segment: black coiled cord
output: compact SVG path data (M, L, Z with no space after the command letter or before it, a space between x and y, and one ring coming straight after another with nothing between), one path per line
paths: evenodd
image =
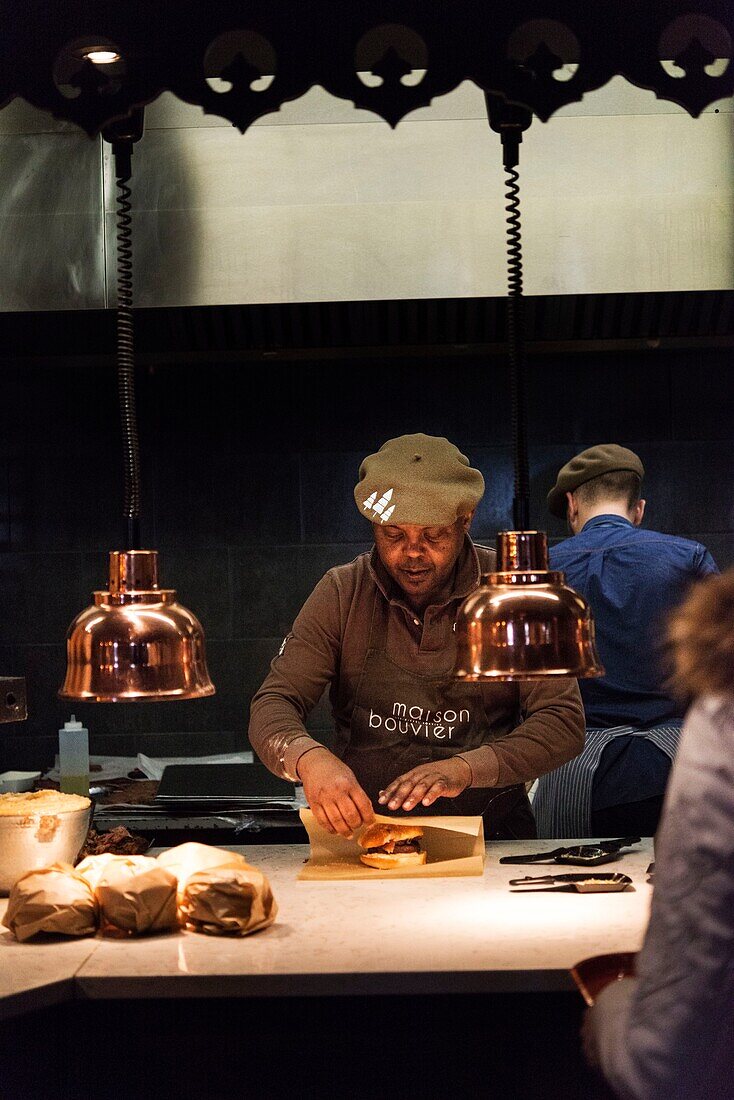
M529 525L529 476L526 398L523 280L519 187L519 174L515 168L506 166L507 258L508 284L508 345L511 375L511 413L514 449L514 475L513 524L515 530L527 530Z
M116 259L117 267L117 344L118 386L124 453L125 509L128 531L128 549L140 549L140 523L141 501L139 443L135 401L134 336L132 302L132 224L129 180L131 174L119 165L122 158L116 157L117 212Z

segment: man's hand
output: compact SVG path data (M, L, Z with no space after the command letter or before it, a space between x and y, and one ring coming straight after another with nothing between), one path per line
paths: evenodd
M472 773L470 765L460 757L422 764L398 777L380 794L379 804L387 804L389 810L403 809L408 811L420 802L424 806L429 806L440 797L455 797L464 791L471 783Z
M330 833L336 833L351 839L355 830L370 823L374 817L372 804L351 770L325 747L306 752L298 762L296 770L304 788L305 797L319 824Z

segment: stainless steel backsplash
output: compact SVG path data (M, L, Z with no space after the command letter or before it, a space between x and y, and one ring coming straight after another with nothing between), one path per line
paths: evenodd
M165 95L146 109L146 131L133 156L135 304L149 306L492 296L505 292L504 189L498 140L487 128L481 91L467 83L401 123L396 129L316 88L241 135L227 123ZM570 294L726 288L734 281L734 156L731 101L715 105L697 120L618 79L545 124L534 122L520 149L526 292L530 294ZM16 101L0 112L0 310L99 309L115 298L115 190L109 147Z
M105 304L105 241L102 194L102 163L100 141L92 142L82 133L0 133L0 309L10 311L102 308Z

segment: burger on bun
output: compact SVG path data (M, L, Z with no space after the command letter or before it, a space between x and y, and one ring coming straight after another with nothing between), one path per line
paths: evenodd
M365 850L360 856L361 861L368 866L378 869L392 869L407 866L426 864L426 852L421 850L420 839L424 832L419 826L411 825L376 823L364 830L358 840L359 845Z

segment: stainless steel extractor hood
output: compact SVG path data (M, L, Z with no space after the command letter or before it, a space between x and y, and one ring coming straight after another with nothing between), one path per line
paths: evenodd
M383 121L316 88L252 126L243 138L229 123L165 94L146 109L146 132L135 153L135 302L138 307L494 297L505 294L501 163L496 141L487 126L482 91L468 82L390 129ZM678 107L617 79L556 114L547 124L535 120L523 143L523 218L528 295L573 295L721 289L734 285L734 146L731 99L714 105L695 121ZM114 228L112 176L101 142L16 101L0 112L0 310L104 308L111 293Z

